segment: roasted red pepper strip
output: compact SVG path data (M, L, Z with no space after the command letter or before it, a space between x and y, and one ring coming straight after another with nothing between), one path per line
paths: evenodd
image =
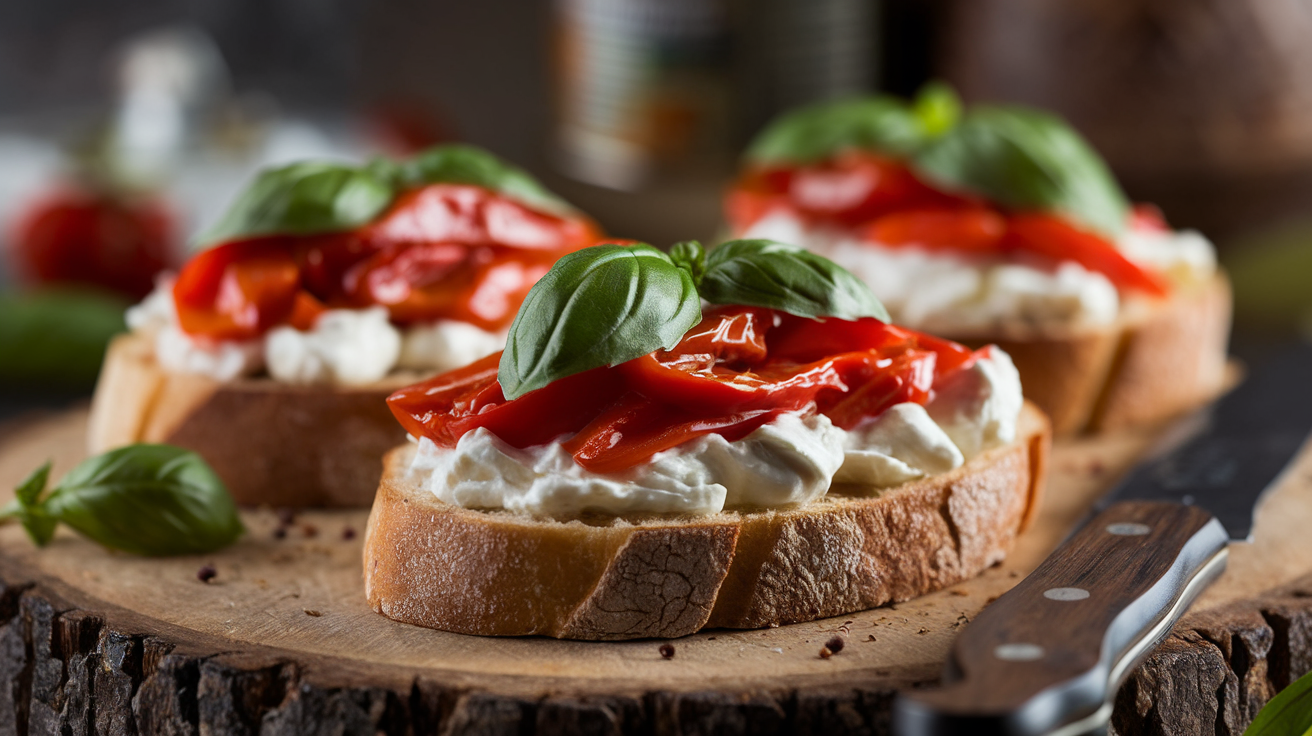
M954 209L918 209L886 214L873 221L865 230L865 237L872 241L891 246L912 245L932 250L948 250L983 254L996 253L1007 228L1006 218L995 210L979 206Z
M1079 228L1061 217L1049 214L1022 214L1009 217L1007 233L1003 241L1004 247L1040 255L1058 261L1067 260L1074 261L1090 270L1105 274L1117 287L1139 290L1154 296L1164 296L1169 293L1169 281L1163 276L1140 267L1123 255L1111 242L1096 234Z
M224 244L199 254L183 268L174 291L184 332L215 339L244 339L258 336L271 327L288 320L299 289L326 308L386 305L393 321L402 324L447 318L469 322L491 331L507 327L532 285L564 254L594 244L601 236L595 224L583 216L563 216L537 211L499 194L473 185L432 184L403 193L378 220L352 232L302 236L274 236ZM268 278L274 261L280 270L276 291ZM227 283L224 306L217 303L218 283Z
M179 274L173 292L181 328L191 334L226 340L254 339L272 327L287 320L292 314L299 285L299 270L291 253L282 243L263 240L250 240L229 243L197 254Z
M388 398L388 404L402 425L414 436L424 436L443 446L453 446L464 433L483 426L504 441L516 447L526 447L545 443L580 430L623 392L622 381L612 370L603 368L574 375L527 394L514 401L506 401L495 378L500 356L499 352L467 366L397 391Z
M816 321L760 308L715 306L671 351L659 351L629 362L564 378L513 401L505 401L495 377L498 355L398 392L388 399L393 412L411 434L427 437L443 447L453 447L463 433L483 426L510 445L523 448L556 440L586 469L604 473L619 472L649 459L652 455L711 432L737 440L783 412L804 410L813 404L839 426L850 428L900 402L928 403L934 381L968 364L974 355L962 346L869 319Z
M889 246L910 246L983 255L1005 255L1019 251L1056 263L1069 260L1107 276L1117 287L1161 296L1169 292L1170 283L1165 277L1126 258L1113 243L1052 213L1010 213L974 198L939 191L921 180L903 163L861 151L847 151L827 161L800 167L748 168L726 195L725 208L730 223L740 234L771 212L786 212L806 222L833 225L858 230L867 240ZM1168 229L1160 211L1150 205L1138 205L1131 211L1129 226L1140 231L1164 231Z
M646 461L656 453L676 447L690 440L712 433L721 434L731 441L742 438L773 418L777 412L764 409L707 416L692 416L678 408L631 393L624 396L573 437L562 443L565 450L571 453L578 464L587 470L598 473L618 473Z
M813 221L855 227L884 214L910 208L925 208L958 206L970 200L935 190L916 177L904 163L863 151L851 150L828 161L799 168L750 168L735 184L726 197L725 206L730 223L739 231L745 230L766 214L781 209Z

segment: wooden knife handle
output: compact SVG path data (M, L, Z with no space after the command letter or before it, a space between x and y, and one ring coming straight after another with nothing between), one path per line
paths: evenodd
M1224 570L1229 536L1221 524L1202 509L1173 503L1130 501L1115 504L1093 518L1016 587L989 606L958 637L951 652L943 688L902 693L895 706L895 731L902 736L1079 734L1105 726L1114 692L1129 670L1166 636L1194 598Z

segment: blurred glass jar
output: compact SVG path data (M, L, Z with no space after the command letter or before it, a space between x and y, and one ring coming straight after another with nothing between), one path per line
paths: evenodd
M713 234L719 223L719 191L732 172L741 146L771 117L784 109L813 101L870 91L876 80L877 3L873 0L557 0L554 7L555 97L552 156L559 171L584 186L564 186L563 193L587 209L608 214L606 223L612 230L660 241ZM639 207L608 191L642 191L646 207Z
M582 181L619 189L633 189L650 180L660 169L685 171L721 165L729 149L729 24L725 0L559 0L557 20L556 158L562 171Z

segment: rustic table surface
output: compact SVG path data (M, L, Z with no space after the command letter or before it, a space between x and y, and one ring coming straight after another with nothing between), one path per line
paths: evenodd
M1059 443L1054 452L1050 487L1036 523L1005 562L973 580L913 601L833 619L757 631L710 631L674 641L674 658L662 658L659 641L596 643L470 637L397 624L372 612L363 599L360 562L366 511L301 512L280 539L278 514L268 508L244 513L249 535L227 551L202 557L143 559L106 551L64 530L47 549L35 549L15 524L0 530L0 734L13 733L466 733L886 733L893 694L898 688L934 683L952 638L980 609L1032 569L1077 522L1092 501L1150 445L1156 433L1147 430ZM1119 734L1238 734L1270 695L1312 667L1312 576L1312 491L1312 453L1306 451L1259 513L1255 544L1234 547L1229 570L1121 690L1113 724ZM83 456L84 411L35 416L0 427L0 501L29 470L50 457L57 477ZM819 648L837 634L847 643L839 654L822 659ZM196 577L203 564L218 572L208 585Z

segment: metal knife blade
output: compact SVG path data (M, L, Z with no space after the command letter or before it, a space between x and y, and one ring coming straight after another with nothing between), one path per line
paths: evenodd
M1249 541L1256 507L1312 433L1312 344L1299 343L1252 372L1238 388L1176 429L1174 441L1130 473L1098 506L1095 514L1022 582L983 611L955 641L940 689L900 693L894 708L895 732L903 736L1006 734L1010 736L1069 736L1105 730L1111 711L1111 702L1121 681L1166 635L1192 602L1224 569L1230 540Z
M1203 507L1222 523L1234 541L1251 541L1253 516L1263 494L1269 490L1312 432L1312 343L1298 343L1283 350L1223 398L1178 425L1175 440L1139 465L1096 506L1099 511L1118 501L1134 499L1176 502Z

